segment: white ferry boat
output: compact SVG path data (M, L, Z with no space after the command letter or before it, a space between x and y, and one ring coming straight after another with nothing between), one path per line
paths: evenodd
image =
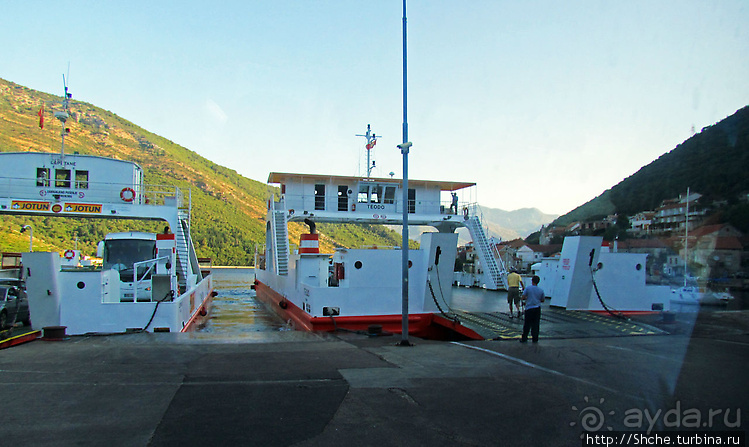
M68 118L68 95L66 87L63 111L54 114L62 123L62 150L58 153L0 153L0 163L10 175L0 179L0 214L71 217L91 219L140 219L164 221L167 225L162 234L136 232L109 234L99 245L99 256L103 256L103 265L81 266L77 261L80 252L68 250L61 259L60 253L30 252L22 254L22 271L28 295L32 322L36 328L65 326L69 335L92 333L118 333L130 331L156 331L173 332L194 330L210 315L213 292L211 276L202 277L190 235L191 195L177 187L148 185L144 183L143 169L133 162L95 156L64 154L65 123Z
M387 332L400 333L402 325L402 252L399 247L339 248L331 253L320 253L315 223L402 224L403 207L407 208L409 225L434 227L437 231L422 233L419 249L409 249L408 312L409 333L418 337L439 338L444 331L465 331L447 312L452 299L452 285L458 238L457 227L467 227L487 268L486 288L496 289L505 287L506 274L500 260L491 254L477 204L453 202L449 193L467 193L476 183L444 181L408 180L408 201L404 204L402 182L398 179L271 172L267 183L280 185L280 196L268 200L265 261L256 270L256 290L258 298L297 329L311 331L332 331L338 329L366 331L375 324ZM288 234L288 222L306 222L311 232L301 235L298 250L292 254Z

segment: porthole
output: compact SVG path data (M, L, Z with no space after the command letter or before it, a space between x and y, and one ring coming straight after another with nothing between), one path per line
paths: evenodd
M642 269L642 266L639 262L636 266L636 270L639 271Z
M408 268L411 268L412 266L412 261L410 260L408 260Z
M603 265L600 261L597 265L597 270L601 270L603 267Z
M84 289L86 285L85 284L83 281L79 281L77 284L77 288L82 289Z
M357 269L361 269L362 267L362 263L361 261L357 261L354 263L354 267Z

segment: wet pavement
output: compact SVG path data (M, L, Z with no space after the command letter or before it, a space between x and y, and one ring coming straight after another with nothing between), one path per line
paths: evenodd
M581 430L657 430L695 427L707 430L746 430L749 398L746 373L749 367L749 312L713 312L680 317L673 323L646 316L642 322L665 331L666 335L543 339L537 344L522 344L514 340L443 342L412 339L413 347L396 346L401 336L371 338L353 333L317 334L283 331L228 336L214 333L178 334L136 334L101 337L75 337L63 342L34 341L0 351L0 395L13 406L0 423L0 440L17 440L18 445L166 446L207 445L307 446L362 445L497 446L581 445Z

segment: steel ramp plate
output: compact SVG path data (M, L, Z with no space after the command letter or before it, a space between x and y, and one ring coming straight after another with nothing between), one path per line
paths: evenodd
M650 325L627 319L621 319L608 315L602 315L585 311L572 311L556 308L544 308L541 313L540 338L553 339L633 336L644 335L663 335L667 332ZM486 339L491 340L519 339L522 334L524 319L516 317L511 319L509 314L504 312L469 312L452 309L462 325L474 331Z

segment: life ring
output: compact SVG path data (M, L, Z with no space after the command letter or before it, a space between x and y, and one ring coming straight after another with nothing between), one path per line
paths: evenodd
M65 251L64 255L65 259L70 260L71 260L75 257L75 253L74 251L69 249L70 250Z
M131 201L132 203L136 196L134 189L127 187L121 190L120 195L121 199L126 202L130 203Z

